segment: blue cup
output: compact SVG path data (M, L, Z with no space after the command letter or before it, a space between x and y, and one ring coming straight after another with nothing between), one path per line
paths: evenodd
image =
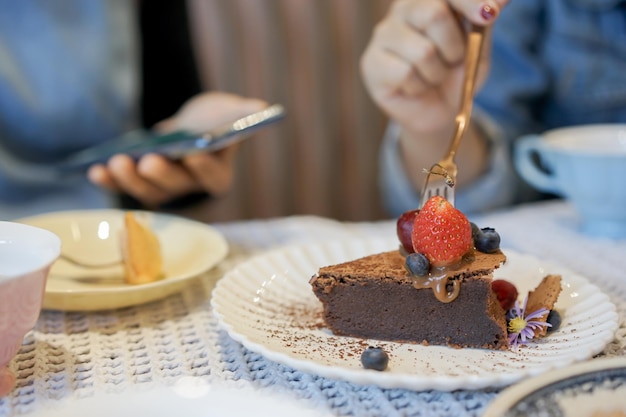
M615 238L626 238L626 124L598 124L561 128L547 131L540 135L530 135L522 137L515 143L514 164L521 177L536 189L561 196L569 200L580 214L582 231L588 235Z

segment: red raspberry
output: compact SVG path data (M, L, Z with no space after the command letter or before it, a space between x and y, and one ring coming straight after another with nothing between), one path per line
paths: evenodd
M447 200L440 196L435 196L428 200L415 218L412 234L412 242L415 252L424 254L433 266L443 266L457 262L469 251L473 244L471 224L464 214L450 204Z

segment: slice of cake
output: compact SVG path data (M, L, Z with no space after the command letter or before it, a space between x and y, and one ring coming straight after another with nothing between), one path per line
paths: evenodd
M422 209L405 213L398 219L397 230L401 245L399 250L375 254L335 265L321 267L310 281L314 293L323 305L323 316L327 327L335 334L370 339L448 346L458 348L483 348L501 350L508 349L512 339L509 334L507 314L511 301L503 300L517 297L517 291L513 288L514 294L502 294L504 286L497 292L492 288L493 272L507 259L499 248L500 238L493 228L480 228L470 223L464 215L441 197L432 197ZM552 308L557 298L552 297L553 301L546 311Z
M160 245L158 238L145 220L137 218L132 212L126 212L124 220L124 230L122 234L122 248L124 265L125 277L126 282L130 284L141 284L155 281L162 278L162 257Z
M325 323L335 334L371 339L464 347L503 349L508 347L505 313L491 287L492 271L506 259L502 252L491 254L475 253L471 260L447 271L441 282L442 296L447 297L458 282L459 293L453 301L442 302L436 288L437 283L433 281L434 288L427 286L406 270L404 257L399 250L369 256L340 264L321 268L311 281L314 292L324 306Z

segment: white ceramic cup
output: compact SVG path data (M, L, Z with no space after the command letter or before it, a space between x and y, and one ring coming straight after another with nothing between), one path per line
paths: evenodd
M43 229L23 224L12 222L0 221L0 368L5 367L17 352L27 332L33 328L41 310L46 281L51 266L58 257L61 249L61 240L53 233Z
M573 203L581 218L581 229L585 234L614 238L626 238L626 149L626 124L598 124L569 127L551 130L539 135L531 135L520 138L515 146L514 161L519 174L530 184L537 189L564 197Z

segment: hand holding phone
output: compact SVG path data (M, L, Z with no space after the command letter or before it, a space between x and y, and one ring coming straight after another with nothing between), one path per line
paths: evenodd
M118 154L127 154L136 159L148 153L157 153L173 159L178 159L189 154L199 152L213 152L235 143L251 136L251 134L262 128L282 120L286 114L283 106L279 104L274 104L262 110L205 132L199 133L179 130L170 133L162 134L142 129L133 131L99 145L80 151L70 156L60 163L60 170L66 173L86 170L90 165L106 162L112 156Z

